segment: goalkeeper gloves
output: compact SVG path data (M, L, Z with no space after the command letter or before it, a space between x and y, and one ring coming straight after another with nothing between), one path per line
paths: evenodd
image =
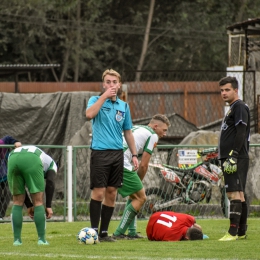
M224 170L227 174L232 174L237 171L237 164L238 152L234 150L230 150L232 151L229 154L229 156L223 164Z

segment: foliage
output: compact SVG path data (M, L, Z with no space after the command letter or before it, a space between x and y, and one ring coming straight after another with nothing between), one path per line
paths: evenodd
M131 71L136 70L141 53L145 30L149 9L149 1L127 0L71 0L67 1L59 0L1 0L0 5L0 57L3 64L41 64L50 63L61 64L60 69L19 77L23 80L40 81L99 81L101 74L106 68L111 67L120 71ZM148 47L143 68L145 70L222 70L226 68L227 62L228 38L226 34L226 27L232 24L260 16L259 10L260 0L219 1L215 0L180 0L174 1L170 0L160 1L156 0Z
M70 223L66 222L50 223L47 224L47 239L51 246L37 246L37 237L35 227L33 223L24 223L22 232L23 242L23 246L15 247L12 244L12 231L11 224L1 224L0 242L1 244L0 257L7 260L16 259L44 259L112 259L117 260L130 259L134 260L145 259L169 259L167 260L176 259L259 259L259 245L260 219L249 219L248 240L243 240L227 242L221 242L217 240L226 233L228 226L228 220L224 219L198 219L197 223L202 226L204 233L208 235L209 239L201 241L163 242L148 241L147 239L130 240L121 240L114 243L103 243L95 245L81 245L77 243L76 236L79 230L89 225L89 222L76 222ZM147 222L147 221L138 221L138 229L144 236ZM110 224L110 234L114 231L119 222L113 220Z

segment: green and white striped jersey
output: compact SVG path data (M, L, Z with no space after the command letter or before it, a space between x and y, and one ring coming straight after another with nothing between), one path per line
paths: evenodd
M144 151L150 154L152 154L154 149L156 146L159 139L158 136L151 127L147 126L137 125L132 128L132 132L135 140L135 144L138 156L139 157L141 157ZM128 169L128 170L132 171L133 167L131 163L132 161L132 155L128 146L124 138L123 142L124 152L124 168Z
M29 145L31 146L22 146L15 149L9 154L10 157L12 153L26 152L30 152L35 154L39 156L42 162L43 166L44 175L49 170L54 170L56 174L57 172L57 166L53 159L43 151L39 148L35 146Z

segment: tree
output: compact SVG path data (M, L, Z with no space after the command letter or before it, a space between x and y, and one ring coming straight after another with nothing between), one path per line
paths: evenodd
M107 68L113 68L121 72L126 80L146 80L144 73L135 75L137 70L225 70L227 65L228 38L226 32L226 27L232 24L260 16L260 0L219 1L215 0L166 0L162 1L118 0L72 0L68 1L58 0L54 1L46 0L1 0L0 5L0 57L3 64L41 64L45 63L60 64L60 69L55 68L51 71L47 71L20 76L19 80L44 81L99 81L101 73Z
M141 72L137 72L141 70L142 70L143 65L144 61L148 46L149 40L150 29L152 21L153 15L154 10L155 0L150 0L150 5L148 18L146 28L143 42L142 51L140 57L140 59L138 63L136 77L135 81L140 81Z

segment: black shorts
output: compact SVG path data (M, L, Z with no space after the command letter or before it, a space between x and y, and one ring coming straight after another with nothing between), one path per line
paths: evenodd
M221 159L221 165L224 176L226 192L230 192L241 191L245 192L245 188L246 184L247 176L249 165L249 159L247 158L239 158L237 164L237 171L232 174L227 174L225 171L224 173L223 164L225 161L225 159Z
M108 187L108 186L117 188L122 186L123 178L123 167L124 159L123 150L92 150L91 154L90 167L90 189L97 188Z

